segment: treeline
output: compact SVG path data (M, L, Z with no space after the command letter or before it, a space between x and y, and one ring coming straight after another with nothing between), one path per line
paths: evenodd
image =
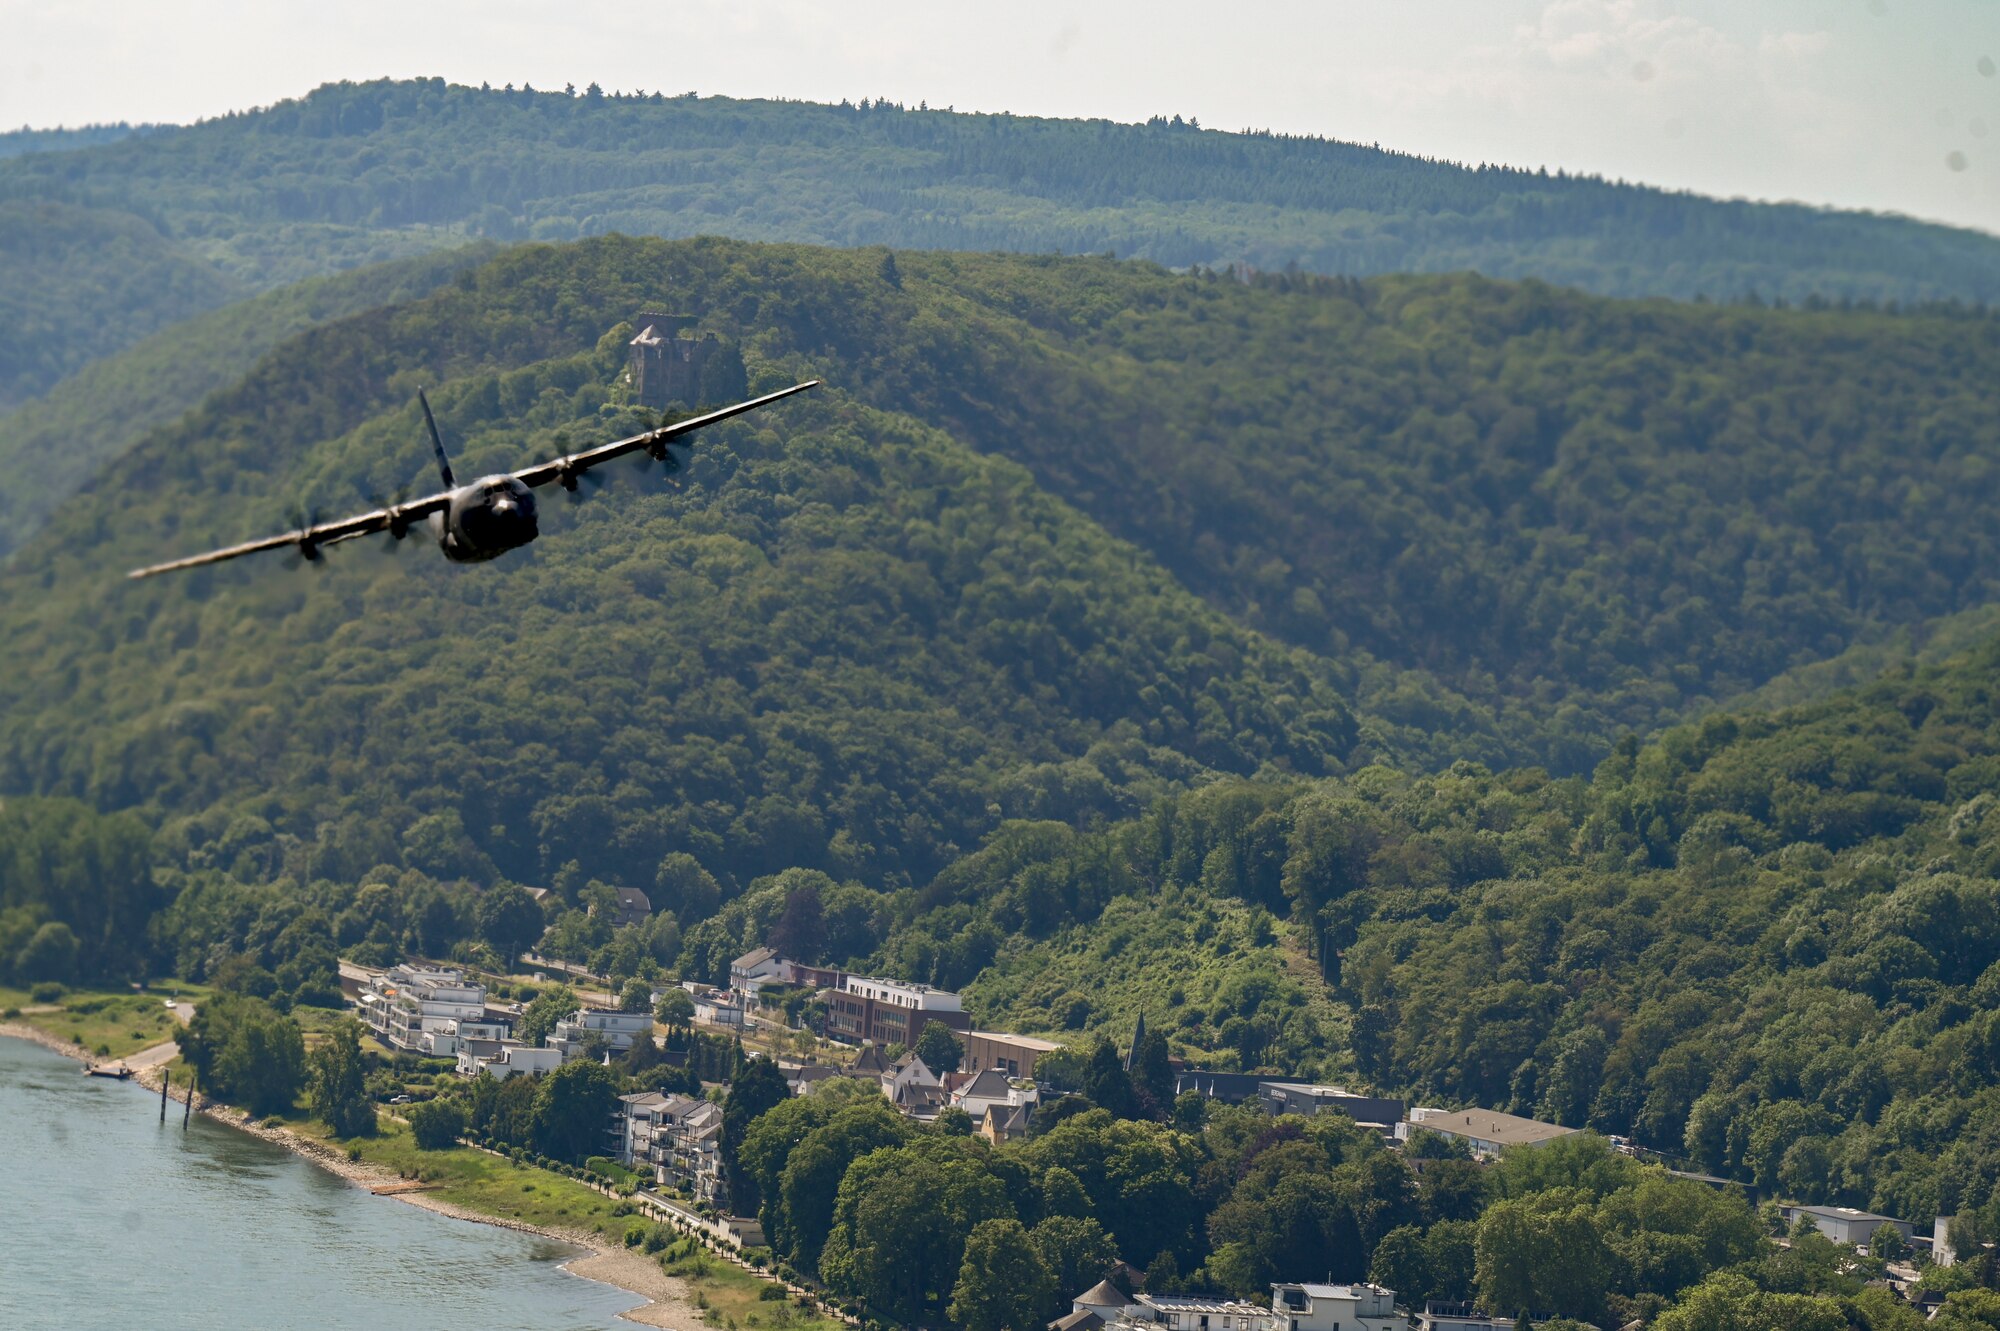
M1465 166L1312 137L1206 131L1175 116L1140 125L962 113L866 100L842 105L458 87L434 79L333 85L262 110L94 143L95 133L69 135L70 151L0 152L0 199L87 209L102 226L141 225L171 247L173 259L131 269L129 280L147 284L185 263L257 288L476 237L565 241L610 232L974 251L1116 253L1178 266L1238 263L1344 274L1475 269L1497 277L1535 277L1617 295L1991 301L2000 291L2000 247L1983 235L1900 218L1700 197L1537 170ZM135 340L80 272L74 291L46 303L75 315L72 327L39 340L0 340L0 381L38 391L59 374ZM4 224L22 234L59 234L55 214L9 213ZM205 306L164 280L131 305ZM30 305L24 290L0 293L0 309Z
M1913 1331L1927 1323L1878 1279L1884 1259L1901 1240L1877 1235L1879 1251L1865 1258L1805 1225L1778 1246L1775 1208L1754 1212L1743 1193L1677 1178L1613 1152L1602 1138L1584 1133L1483 1166L1422 1133L1408 1153L1386 1150L1379 1136L1338 1116L1272 1118L1253 1106L1225 1106L1186 1094L1168 1124L1118 1116L1075 1095L1042 1107L1029 1140L993 1148L946 1114L931 1128L911 1124L867 1087L835 1080L808 1097L783 1099L751 1120L738 1157L780 1269L812 1277L858 1312L893 1323L994 1329L1046 1322L1123 1261L1142 1271L1146 1291L1265 1298L1273 1280L1378 1281L1398 1291L1398 1302L1469 1301L1555 1329L1645 1321L1675 1331L1759 1325ZM1972 1287L1952 1295L1941 1325L1977 1328L1991 1294ZM1973 1264L1939 1281L1947 1289L1965 1287Z

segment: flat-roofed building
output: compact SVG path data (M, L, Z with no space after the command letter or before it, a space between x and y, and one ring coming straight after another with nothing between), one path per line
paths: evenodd
M1270 1331L1392 1331L1405 1331L1409 1319L1396 1311L1394 1291L1375 1284L1310 1284L1272 1283Z
M1381 1125L1386 1132L1403 1121L1407 1106L1404 1100L1357 1094L1339 1086L1271 1080L1260 1083L1258 1094L1264 1108L1274 1114L1293 1114L1307 1116L1335 1112L1344 1114L1358 1123Z
M580 1008L557 1022L547 1039L548 1046L561 1050L565 1058L580 1055L592 1038L601 1039L605 1046L614 1051L628 1051L638 1038L651 1039L654 1020L651 1013L629 1013L614 1009Z
M1058 1042L1034 1037L968 1029L962 1037L964 1053L960 1066L963 1071L977 1074L992 1068L1011 1078L1033 1078L1036 1062L1044 1055L1061 1050L1064 1046Z
M459 970L397 965L363 983L355 1001L360 1018L382 1043L398 1051L428 1055L437 1042L426 1042L425 1035L452 1035L460 1022L481 1023L485 1018L486 989L476 982L467 982ZM454 1053L454 1045L443 1050L444 1057Z
M465 1042L459 1049L457 1055L457 1070L460 1076L474 1077L485 1071L500 1081L515 1075L533 1075L552 1071L563 1062L561 1050L546 1047L534 1048L509 1040L496 1042Z
M1847 1207L1796 1205L1781 1205L1780 1214L1787 1225L1793 1225L1801 1217L1810 1218L1821 1233L1835 1242L1864 1246L1870 1243L1875 1232L1885 1224L1897 1230L1903 1239L1908 1240L1914 1236L1914 1223Z
M1495 1316L1481 1312L1471 1303L1433 1301L1426 1304L1424 1311L1413 1316L1413 1322L1418 1331L1514 1331L1516 1324L1515 1318Z
M928 986L850 975L843 989L822 991L821 997L826 1010L826 1035L833 1040L856 1044L872 1041L879 1045L897 1044L913 1048L925 1025L936 1020L955 1032L966 1032L970 1024L958 994Z
M1464 1142L1477 1157L1493 1157L1508 1147L1540 1145L1578 1130L1489 1110L1452 1110L1430 1107L1413 1107L1408 1110L1406 1118L1396 1126L1395 1137L1404 1142L1417 1130L1427 1130Z

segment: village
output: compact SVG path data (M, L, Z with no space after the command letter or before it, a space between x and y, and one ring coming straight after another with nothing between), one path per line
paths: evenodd
M1038 1110L1075 1090L1045 1073L1067 1050L1062 1042L1031 1035L975 1028L959 995L930 986L806 965L761 946L733 960L726 986L630 982L621 993L578 988L579 1001L535 1043L515 1037L523 1005L494 998L480 980L451 967L405 964L378 971L343 965L343 989L362 1022L389 1054L450 1061L461 1078L538 1076L581 1058L608 1062L650 1041L667 1064L686 1062L687 1048L673 1048L675 1026L735 1041L741 1058L771 1060L792 1096L805 1096L834 1078L877 1091L896 1113L916 1124L953 1128L997 1146L1025 1139L1039 1129ZM1460 1301L1426 1300L1409 1307L1382 1284L1272 1282L1269 1304L1145 1290L1145 1274L1120 1261L1071 1299L1071 1312L1048 1324L1047 1331L1485 1331L1513 1331L1518 1321ZM757 1249L765 1240L757 1218L733 1213L723 1131L727 1081L698 1080L702 1094L650 1090L623 1094L605 1129L604 1157L649 1183L638 1195L675 1220L704 1226L739 1250ZM1270 1073L1206 1070L1171 1059L1173 1096L1255 1107L1274 1117L1339 1115L1395 1151L1430 1137L1482 1164L1574 1135L1577 1129L1492 1110L1435 1107ZM1804 1224L1863 1255L1878 1246L1904 1259L1885 1264L1886 1284L1922 1307L1941 1301L1916 1290L1921 1265L1952 1264L1948 1215L1923 1234L1909 1221L1845 1207L1784 1203L1777 1213L1788 1228ZM1668 1168L1669 1175L1720 1190L1742 1187L1734 1181ZM1121 1059L1128 1074L1147 1036L1142 1016ZM528 958L578 981L594 978L545 959ZM1613 1137L1614 1149L1636 1155L1631 1145Z

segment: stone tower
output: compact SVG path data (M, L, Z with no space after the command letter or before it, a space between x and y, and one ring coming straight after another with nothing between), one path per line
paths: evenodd
M697 321L694 316L642 311L631 322L638 331L629 344L629 373L636 402L659 411L676 402L690 407L700 402L699 385L703 363L722 345L712 332L698 339L681 335Z

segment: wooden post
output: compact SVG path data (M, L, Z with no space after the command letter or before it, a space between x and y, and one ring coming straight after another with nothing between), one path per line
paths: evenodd
M171 1071L163 1073L163 1078L161 1092L160 1115L159 1121L163 1126L165 1119L168 1100L168 1090L171 1079Z
M184 1105L183 1129L187 1129L198 1086L198 1076L191 1071L188 1090Z

